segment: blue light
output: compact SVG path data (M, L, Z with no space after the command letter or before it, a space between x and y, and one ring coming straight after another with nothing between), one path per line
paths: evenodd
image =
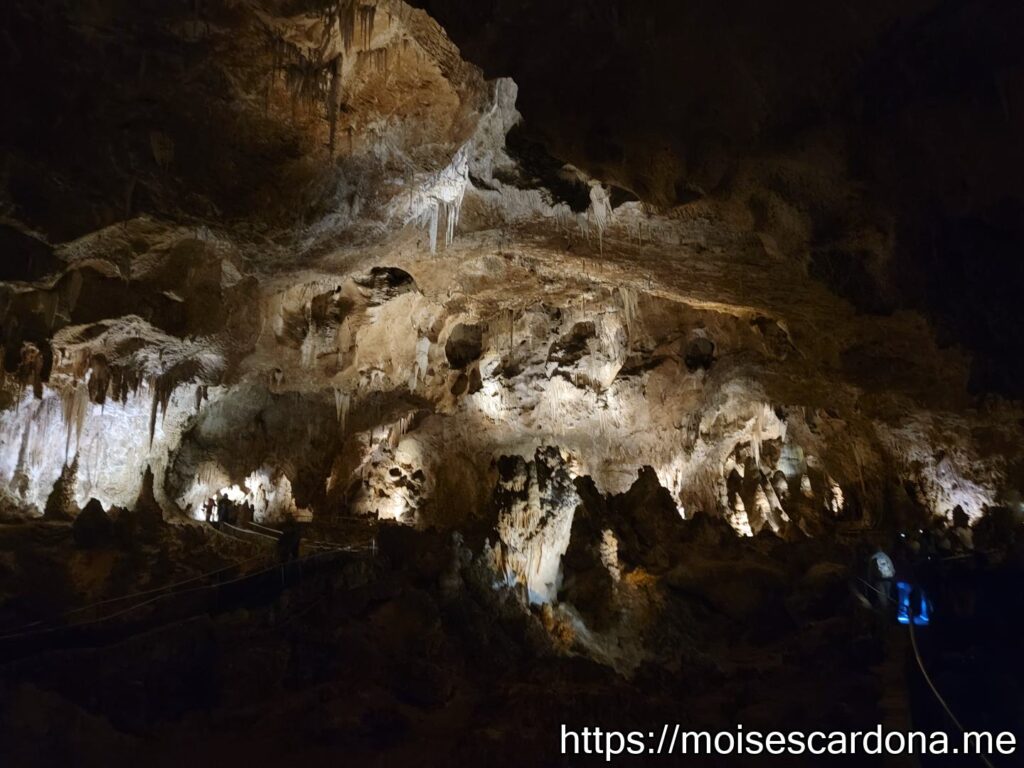
M909 583L902 581L896 583L898 595L897 621L901 624L909 624L911 613L911 599L913 595L914 589ZM928 601L923 589L918 588L917 593L919 600L918 610L913 612L913 618L915 626L927 626L930 622L930 615Z

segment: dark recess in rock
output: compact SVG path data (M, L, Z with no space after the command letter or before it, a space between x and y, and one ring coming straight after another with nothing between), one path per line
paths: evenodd
M529 138L526 129L521 126L516 126L509 133L506 140L509 154L518 161L519 165L515 174L509 174L499 170L494 176L504 183L524 189L543 187L550 192L555 202L564 202L575 212L585 212L590 204L589 187L564 168L565 164L548 154L541 143Z
M482 352L483 327L475 324L458 324L452 330L445 344L445 352L446 358L453 369L463 369L478 359Z
M700 369L709 370L714 361L715 345L711 340L703 337L697 337L686 344L684 356L684 362L687 368L690 372L694 372Z
M368 273L352 278L356 285L363 289L363 293L372 305L380 305L405 293L418 290L414 279L407 271L394 267L382 267L378 266L370 269Z

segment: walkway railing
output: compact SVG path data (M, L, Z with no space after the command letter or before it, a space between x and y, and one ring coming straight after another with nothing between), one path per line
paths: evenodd
M56 616L27 623L0 634L0 663L56 648L103 645L158 626L180 622L200 615L219 613L239 607L270 602L276 599L284 589L297 585L338 559L366 553L375 553L374 542L364 544L316 546L317 551L283 563L275 561L271 555L263 554L169 584L99 601L67 611ZM271 535L230 526L235 531L275 540ZM263 565L254 572L239 573L253 564Z

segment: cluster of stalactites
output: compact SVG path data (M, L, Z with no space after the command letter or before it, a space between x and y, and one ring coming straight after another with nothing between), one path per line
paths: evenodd
M359 5L358 10L360 31L362 46L364 50L369 49L371 45L375 21L376 7L373 5Z
M372 67L375 72L384 76L386 81L389 71L389 49L385 46L380 47L357 52L356 65L360 71L365 71L368 67Z
M393 451L397 448L401 440L409 430L416 413L410 413L399 418L390 428L388 432L387 443L390 450Z
M427 225L430 250L431 254L436 254L440 219L443 214L445 223L445 246L449 247L454 239L455 228L458 223L462 201L462 197L451 201L435 198L430 199L427 207L421 215L421 225Z
M412 372L409 381L409 389L414 392L421 381L425 380L429 365L429 360L430 340L426 337L420 337L417 341L415 351L416 353Z
M91 403L104 406L109 397L123 405L127 402L129 394L136 394L141 384L142 376L130 368L110 364L106 356L101 353L92 353L87 350L81 350L76 353L71 366L72 377L69 385L58 388L61 406L61 414L66 431L65 448L65 463L77 452ZM23 348L18 374L23 385L32 386L36 398L42 399L42 383L43 355L34 344L26 344Z
M72 374L75 381L86 380L89 399L93 403L103 406L109 397L115 402L126 404L129 394L137 394L143 378L140 373L128 367L110 363L107 357L101 353L94 353L87 350L79 350L72 364Z
M286 87L292 100L292 109L295 114L300 103L311 109L322 105L324 116L329 125L329 147L332 155L336 144L337 122L342 100L341 85L343 62L341 53L328 55L336 18L342 35L346 39L345 49L350 48L354 10L350 13L342 7L345 3L340 3L336 6L331 6L324 24L324 35L318 48L310 55L286 41L279 35L271 35L269 44L272 56L271 74L267 84L266 104L269 108L270 94L277 79L283 73Z
M427 179L418 190L410 192L407 221L416 220L419 225L428 227L430 252L436 254L438 233L441 215L445 216L445 245L450 246L454 239L455 229L458 223L465 192L469 182L469 157L472 150L471 143L467 143L455 155L450 164Z
M359 0L329 0L322 5L320 13L324 32L320 47L327 48L336 29L345 51L349 52L356 40L356 27L358 19L360 45L365 49L370 47L373 36L376 12L376 5L364 3Z

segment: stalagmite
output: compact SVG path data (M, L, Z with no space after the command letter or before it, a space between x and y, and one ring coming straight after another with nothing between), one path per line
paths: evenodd
M770 526L774 532L778 533L779 529L779 524L772 513L772 509L764 488L761 484L758 484L755 490L754 503L754 510L762 521L766 522Z
M613 581L618 582L621 578L621 570L618 553L618 541L614 533L611 529L603 529L600 547L600 554L602 563L608 571Z
M78 477L79 456L76 452L74 459L63 467L59 477L47 499L44 511L44 517L58 520L71 518L79 512L75 499L75 488Z
M776 494L780 501L785 501L789 495L789 488L788 481L785 475L781 470L777 470L772 477L772 483Z
M839 516L844 510L845 505L844 494L840 486L830 475L826 475L826 481L829 490L826 496L826 504L828 508L834 516Z
M749 537L754 535L743 501L739 494L735 494L731 509L727 511L726 518L732 528L740 535Z
M545 603L555 598L559 586L562 557L568 547L573 516L579 500L562 460L556 449L542 448L536 451L534 460L528 463L517 457L503 457L499 462L499 481L495 493L495 501L500 510L497 528L501 544L499 563L506 584L525 588L528 600L533 603Z
M806 498L813 499L813 491L810 479L807 474L802 474L800 481L800 493Z

